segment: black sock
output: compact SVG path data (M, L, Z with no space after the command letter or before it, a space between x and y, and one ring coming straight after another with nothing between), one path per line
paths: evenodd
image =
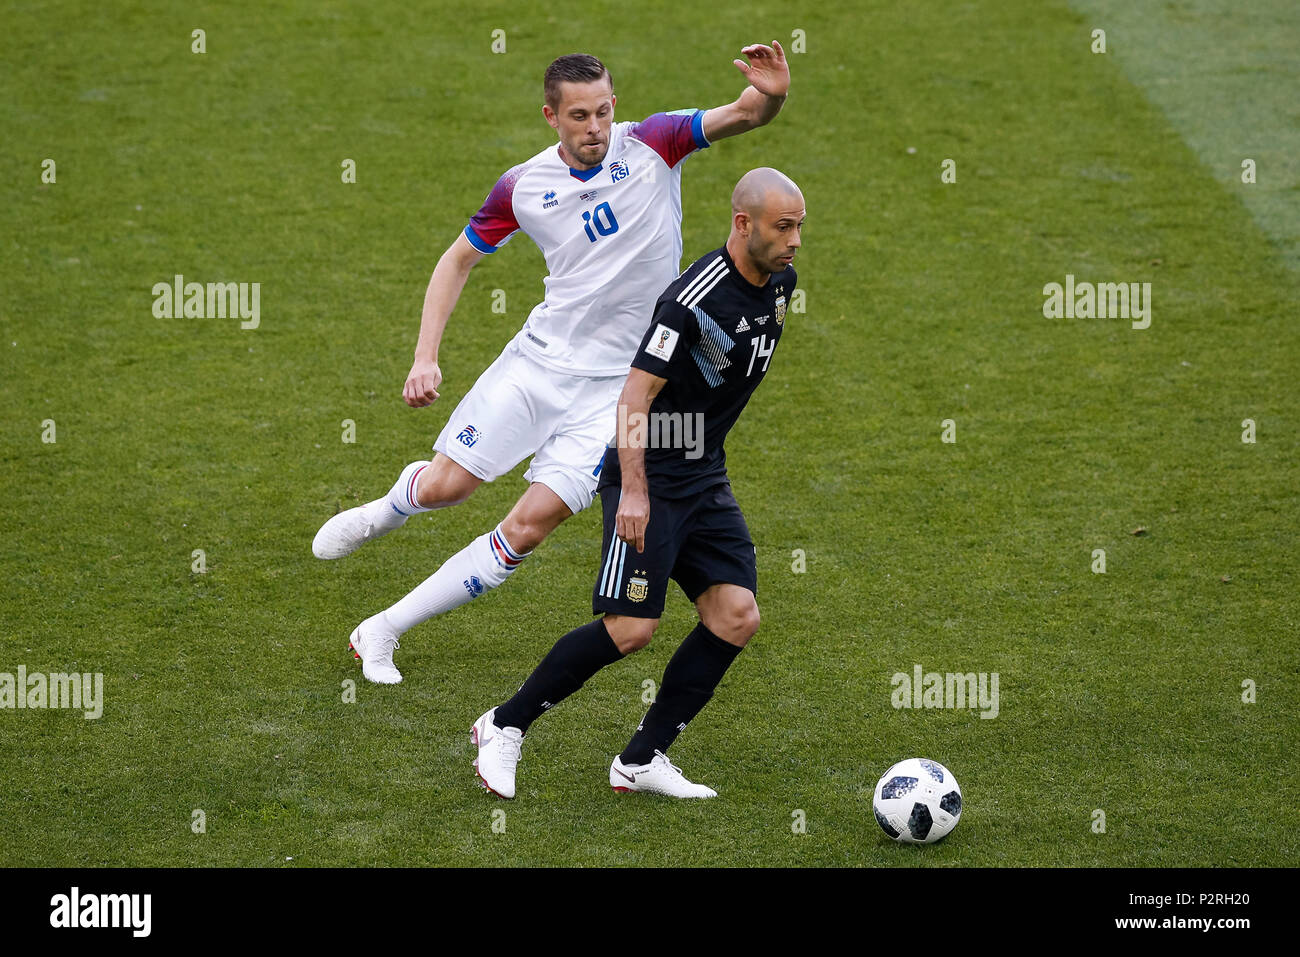
M516 727L526 732L533 721L546 711L577 690L599 670L623 657L601 618L571 631L559 639L511 699L497 708L494 723L499 727Z
M690 720L696 716L710 699L724 674L741 649L717 637L701 622L686 638L668 663L656 699L620 757L624 764L648 764L656 751L665 752Z

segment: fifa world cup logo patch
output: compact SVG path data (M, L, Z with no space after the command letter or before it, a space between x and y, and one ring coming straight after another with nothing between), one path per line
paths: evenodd
M645 353L666 362L670 360L675 350L676 343L678 339L678 332L660 323L645 346Z
M634 602L639 602L644 601L648 594L648 580L644 577L633 577L629 579L627 590L627 599ZM644 575L644 572L640 572L639 575Z

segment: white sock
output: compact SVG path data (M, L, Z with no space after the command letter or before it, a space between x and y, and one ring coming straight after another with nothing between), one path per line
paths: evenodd
M389 531L402 525L410 516L419 512L431 510L418 504L416 493L419 473L431 463L427 461L417 461L406 466L392 488L385 496L362 505L368 520L378 528L384 531Z
M430 509L419 505L416 495L419 475L432 462L425 460L410 463L403 470L397 481L384 499L391 506L391 510L405 517Z
M362 628L367 626L384 631L392 630L391 624L388 620L385 612L382 611L369 617L361 623Z
M461 605L504 582L529 553L520 553L512 549L499 526L493 531L481 536L446 561L436 572L384 612L387 622L400 634L431 618Z

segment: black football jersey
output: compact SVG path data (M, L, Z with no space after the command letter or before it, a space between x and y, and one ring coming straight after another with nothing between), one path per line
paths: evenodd
M767 371L787 320L787 308L797 280L792 266L771 275L765 285L757 287L744 278L724 247L704 255L684 271L658 298L651 322L630 365L667 380L653 402L648 423L630 422L620 409L619 435L646 448L645 464L650 495L667 498L687 497L727 480L724 439ZM600 486L622 484L616 446L605 455Z

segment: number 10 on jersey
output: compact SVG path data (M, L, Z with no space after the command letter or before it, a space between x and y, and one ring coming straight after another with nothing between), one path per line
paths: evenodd
M584 228L589 241L593 243L597 241L597 233L601 236L608 236L618 231L619 225L608 202L603 202L590 211L583 211ZM593 224L596 229L593 233Z

